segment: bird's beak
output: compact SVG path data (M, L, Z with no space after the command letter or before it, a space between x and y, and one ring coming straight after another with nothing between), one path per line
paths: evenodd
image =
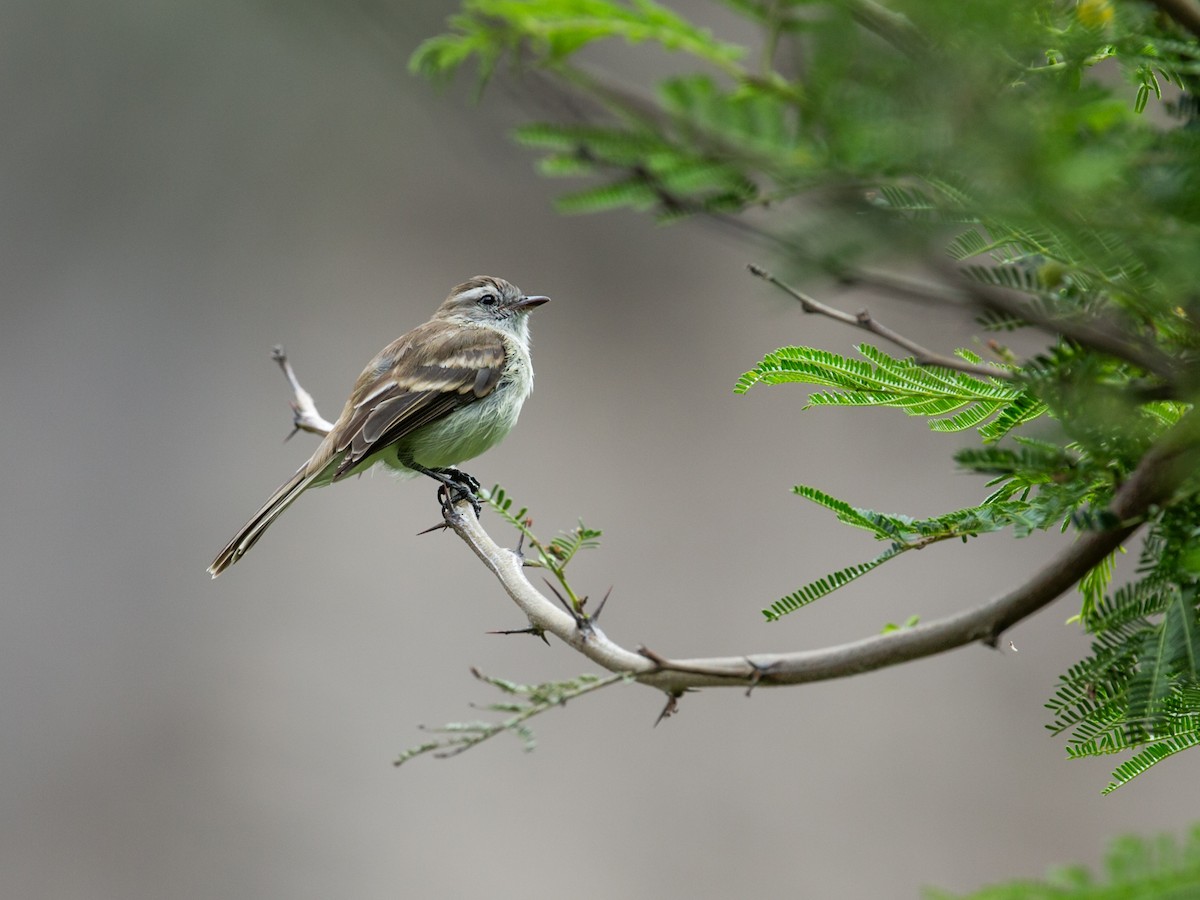
M546 296L526 296L512 306L514 310L527 310L544 304L550 301L550 298Z

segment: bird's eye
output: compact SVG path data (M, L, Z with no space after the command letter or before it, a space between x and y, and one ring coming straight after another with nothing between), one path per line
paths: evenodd
M498 301L496 294L489 293L479 298L479 303L486 306L494 306Z

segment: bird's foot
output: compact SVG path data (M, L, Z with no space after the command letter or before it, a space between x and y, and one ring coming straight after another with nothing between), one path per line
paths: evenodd
M455 507L460 501L465 500L469 501L477 519L480 517L482 508L480 500L475 492L479 486L476 480L467 476L474 485L474 489L465 483L461 483L451 478L443 481L438 490L438 497L444 517L450 518L456 515Z
M442 471L449 479L469 493L477 498L481 489L481 485L479 481L469 474L456 468L451 467Z
M449 519L456 515L455 505L463 500L469 500L478 520L482 509L479 493L481 486L477 479L462 471L452 467L441 469L432 469L422 466L411 460L404 460L404 465L435 480L440 484L437 495L444 517Z

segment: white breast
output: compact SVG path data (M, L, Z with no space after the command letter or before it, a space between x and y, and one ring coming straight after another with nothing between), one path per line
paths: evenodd
M444 468L454 466L481 454L502 440L517 422L522 405L532 391L533 373L530 357L521 342L506 334L504 338L506 353L506 364L500 382L492 393L457 410L439 422L426 426L412 435L407 443L415 462L428 468Z

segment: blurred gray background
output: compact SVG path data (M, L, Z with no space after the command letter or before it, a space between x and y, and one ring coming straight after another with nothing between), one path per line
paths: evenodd
M877 632L885 622L940 615L1003 591L1064 544L1055 535L1019 543L1002 536L915 553L778 625L764 625L758 609L807 580L874 554L874 544L788 492L803 480L861 505L924 516L981 498L982 482L948 472L957 441L890 411L802 410L804 391L780 386L733 397L732 383L767 350L795 341L847 352L859 335L805 315L743 269L764 257L694 223L663 229L631 213L564 220L549 205L556 190L504 136L523 116L500 89L474 107L465 88L441 94L405 74L408 53L455 8L450 0L407 4L398 18L363 3L8 1L0 10L0 414L0 572L0 895L7 898L270 898L730 896L915 897L922 884L962 890L1066 861L1096 862L1104 842L1122 831L1179 829L1195 815L1196 756L1176 760L1106 799L1107 762L1071 763L1043 727L1055 676L1084 651L1068 598L1009 633L1019 653L972 648L876 674L796 689L700 692L655 729L662 696L634 686L610 689L535 722L540 747L528 755L506 736L449 762L423 758L395 771L393 755L424 738L417 726L476 716L467 704L495 699L468 668L524 681L575 675L590 665L560 645L484 633L523 625L517 610L453 535L414 536L437 519L433 485L369 477L305 496L241 564L215 583L203 571L214 552L313 448L311 436L282 443L290 424L285 387L268 351L282 341L325 414L335 415L360 367L387 341L426 318L451 285L475 273L499 274L555 300L534 317L538 388L509 441L468 467L486 484L502 481L548 536L582 518L607 530L602 550L578 559L574 583L595 597L614 586L605 624L612 638L674 656L812 648ZM816 287L849 310L864 304L897 328L943 351L971 341L969 320ZM516 543L493 515L492 534Z

